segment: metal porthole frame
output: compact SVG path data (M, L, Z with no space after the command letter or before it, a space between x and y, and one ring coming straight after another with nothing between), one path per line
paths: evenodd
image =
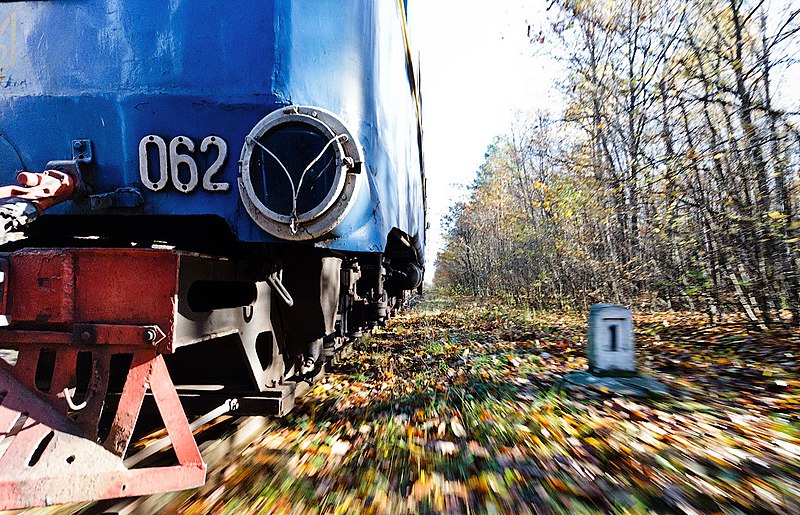
M336 227L346 217L360 183L358 179L364 161L363 152L357 140L340 119L332 113L321 108L306 106L290 106L271 113L258 122L246 138L240 155L238 180L240 197L247 213L260 228L278 238L291 241L302 241L322 237ZM332 144L336 157L335 161L336 173L333 186L323 200L313 209L297 215L295 231L292 231L292 217L271 211L256 195L250 175L250 162L258 140L271 130L283 124L295 122L307 124L331 139L341 137Z

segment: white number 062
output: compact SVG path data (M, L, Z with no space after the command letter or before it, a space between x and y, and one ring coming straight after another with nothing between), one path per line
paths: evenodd
M142 184L147 188L153 191L158 191L164 188L171 179L173 185L179 192L190 193L195 189L200 181L197 163L193 155L195 151L195 143L187 136L178 136L172 139L168 145L162 137L155 135L147 135L140 140L138 149L139 157L139 171ZM230 184L226 182L213 182L214 176L220 172L227 157L227 144L221 137L211 135L201 141L199 151L204 154L208 152L212 146L217 148L218 154L214 161L202 175L202 186L204 190L224 192L230 190ZM155 147L158 155L158 173L155 181L151 178L150 163L148 156L148 147ZM182 146L189 153L178 153Z

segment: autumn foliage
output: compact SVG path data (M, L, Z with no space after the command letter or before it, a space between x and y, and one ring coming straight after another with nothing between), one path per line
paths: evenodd
M791 320L800 324L798 181L800 142L796 113L786 107L794 72L792 55L800 40L800 10L744 0L635 1L555 0L548 27L529 28L533 46L554 53L567 68L562 84L564 110L530 116L491 146L467 199L451 208L446 249L438 256L437 283L460 293L506 295L542 307L580 307L600 301L702 311L714 318L725 312L737 312L760 324Z

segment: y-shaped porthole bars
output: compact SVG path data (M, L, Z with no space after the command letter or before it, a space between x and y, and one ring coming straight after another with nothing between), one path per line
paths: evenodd
M244 207L256 224L268 233L283 240L298 241L320 238L336 227L345 217L359 186L359 176L363 163L363 152L356 138L334 114L320 108L303 106L291 106L273 112L261 120L246 137L240 158L239 190Z

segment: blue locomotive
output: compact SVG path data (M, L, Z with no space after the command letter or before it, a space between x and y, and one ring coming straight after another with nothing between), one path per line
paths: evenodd
M106 473L70 490L53 477L57 469L78 476L110 455L124 458L141 405L158 407L171 433L185 431L184 422L169 424L165 415L179 398L184 412L199 414L235 397L237 413L284 414L291 408L299 385L319 375L326 357L346 349L354 337L382 322L422 282L425 217L425 196L418 74L407 32L407 4L402 0L245 0L237 1L52 0L0 2L0 184L23 184L0 188L2 226L0 344L16 356L0 368L1 391L19 392L19 400L6 395L5 406L26 404L25 418L52 429L39 439L17 436L12 445L34 450L0 456L0 508L136 494L197 484L202 464L191 450L178 453L179 437L172 435L184 481L163 468L150 470L148 487L140 468ZM95 445L83 458L63 443L76 436ZM0 414L0 432L27 427L17 416ZM30 472L23 481L18 472L26 458Z

